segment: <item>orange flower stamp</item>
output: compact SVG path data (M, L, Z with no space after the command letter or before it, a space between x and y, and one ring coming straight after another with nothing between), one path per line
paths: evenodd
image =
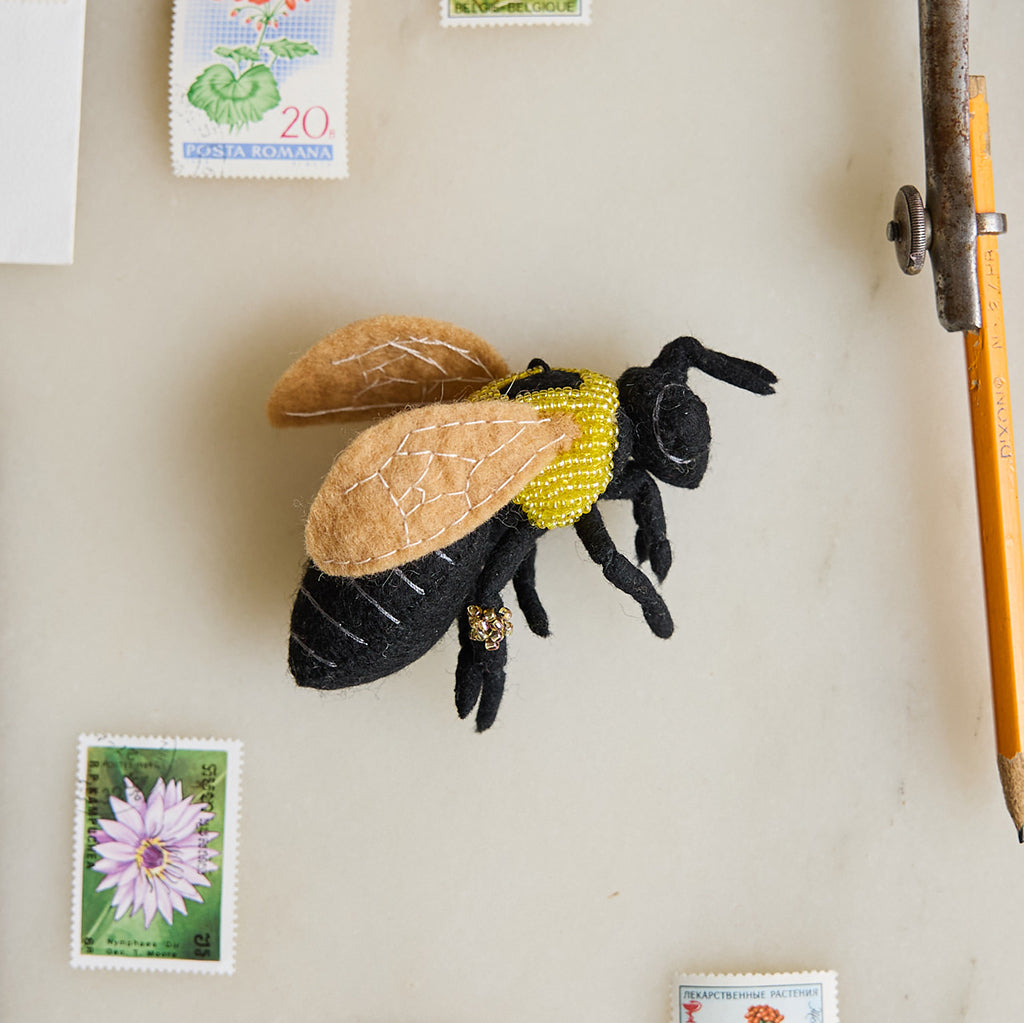
M677 976L673 991L671 1023L839 1023L836 973L827 971L777 974L688 974Z

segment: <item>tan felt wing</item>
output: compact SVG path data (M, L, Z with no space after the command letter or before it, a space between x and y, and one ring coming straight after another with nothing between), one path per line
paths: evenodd
M450 323L415 317L381 316L351 324L325 337L290 367L275 385L267 404L267 416L275 427L369 418L432 402L461 400L485 384L508 375L508 365L485 340Z
M313 562L328 575L359 576L391 569L452 544L491 517L579 437L579 426L569 413L545 413L524 403L499 400L429 406L397 414L365 431L338 457L312 504L306 527L306 549Z

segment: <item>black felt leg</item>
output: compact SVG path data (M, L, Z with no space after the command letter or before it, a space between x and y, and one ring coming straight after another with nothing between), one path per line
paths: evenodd
M650 560L651 567L659 583L665 580L672 563L672 551L668 537L660 491L655 482L645 471L637 469L641 481L633 501L633 514L638 527L636 537L637 552L641 565L645 557Z
M494 723L501 701L504 688L508 640L502 641L496 650L488 650L482 642L471 639L467 612L462 610L459 621L460 652L457 665L455 695L459 717L466 717L479 702L476 721L477 730L483 732ZM499 609L502 605L501 591L515 575L524 561L534 551L537 539L542 530L523 524L512 529L505 535L484 567L472 602L482 608Z
M505 682L505 666L507 659L507 641L494 651L485 651L488 656L487 670L482 679L482 689L476 719L476 731L482 732L488 729L495 721L503 695Z
M507 640L503 641L496 650L487 650L483 643L469 639L468 617L464 612L460 617L459 629L461 646L457 665L455 694L457 711L461 719L467 717L478 703L476 722L477 731L482 732L491 726L496 718L503 694L507 656ZM500 594L496 600L500 607Z
M471 640L469 634L469 622L467 612L461 611L458 626L460 646L456 671L455 699L457 712L462 719L468 716L476 705L480 695L483 681L483 668L478 664L477 653L484 651L483 645Z
M536 549L534 548L527 555L513 577L513 583L518 603L528 627L538 636L545 637L550 635L548 615L538 596L535 579L535 561Z
M527 524L524 516L522 523L511 529L505 534L484 566L477 584L477 593L481 597L496 597L518 571L522 564L535 550L538 538L543 534L544 530ZM475 602L487 607L480 599Z
M617 550L604 525L601 515L595 507L575 523L575 529L591 558L602 567L603 574L614 586L637 601L652 632L662 638L668 638L672 634L674 626L667 607L648 577Z
M608 489L605 496L610 499L627 499L631 501L637 529L635 544L638 563L642 564L649 559L655 575L660 583L667 576L672 560L660 490L651 475L634 462L629 462L620 479Z
M483 732L494 723L502 698L504 687L508 639L503 640L495 650L488 650L483 642L471 639L468 614L464 611L459 618L460 650L456 672L455 698L457 711L461 719L467 717L479 701L476 720L477 731ZM501 593L492 596L488 603L478 606L501 608Z

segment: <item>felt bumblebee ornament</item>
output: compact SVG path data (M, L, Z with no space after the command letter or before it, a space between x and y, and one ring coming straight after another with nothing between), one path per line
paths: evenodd
M476 727L482 732L494 722L503 693L508 639L514 624L501 594L511 582L526 625L538 636L549 635L549 622L535 585L536 542L551 528L571 525L610 583L636 600L653 634L667 638L674 631L670 612L642 567L646 561L659 582L670 569L671 553L657 480L689 489L698 486L707 467L711 434L706 407L686 383L690 368L757 394L772 394L776 376L760 365L706 349L692 336L670 341L650 366L627 369L617 381L586 369L559 369L537 358L522 372L511 373L504 361L483 339L446 322L385 315L352 324L327 336L293 364L278 381L268 402L268 417L276 427L386 417L363 432L337 457L310 508L304 535L309 560L292 611L288 666L299 685L329 690L368 683L401 670L427 652L457 620L460 645L455 682L455 703L460 718L476 710ZM636 528L636 565L615 548L596 505L599 499L630 500Z

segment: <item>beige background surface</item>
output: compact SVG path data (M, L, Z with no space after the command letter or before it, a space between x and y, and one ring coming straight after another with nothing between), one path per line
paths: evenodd
M440 30L434 0L354 0L350 78L351 179L342 183L176 181L169 171L166 105L170 4L93 0L88 11L76 262L72 268L0 267L0 555L3 693L0 756L0 1019L230 1020L663 1023L672 972L838 968L844 1020L1009 1019L1020 1005L1024 863L996 781L961 343L935 320L930 279L903 279L882 234L896 187L923 179L914 2L648 3L597 0L590 29ZM455 717L451 692L457 644L450 638L402 675L361 690L322 696L293 687L284 662L290 601L300 578L303 509L348 433L271 431L262 414L266 393L290 360L332 327L385 310L450 319L488 337L514 365L536 356L618 375L682 332L772 367L782 380L776 397L761 399L693 375L716 430L711 469L699 492L665 492L676 563L663 590L678 622L674 640L657 641L566 532L544 540L538 577L556 635L514 637L508 692L496 728L482 738ZM79 731L232 736L246 743L235 977L216 978L72 972L67 961L75 742ZM1024 65L1024 6L999 0L974 5L972 70L989 76L999 205L1012 223L1001 250L1016 392L1024 403ZM613 505L607 519L623 547L631 542L629 510Z

